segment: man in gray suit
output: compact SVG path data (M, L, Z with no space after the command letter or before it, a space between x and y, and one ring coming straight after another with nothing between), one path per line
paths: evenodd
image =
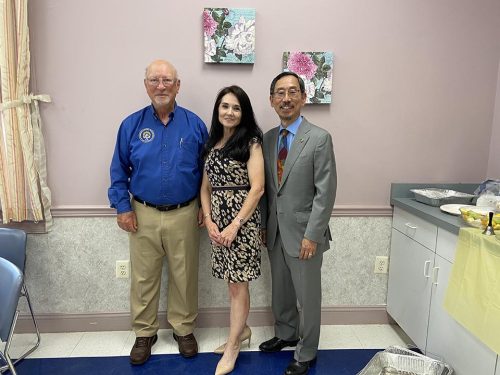
M264 135L263 148L265 163L266 192L262 202L263 239L268 249L272 275L272 308L275 320L275 337L261 344L258 349L265 352L277 352L288 346L296 346L294 357L285 371L286 375L307 374L316 357L319 342L321 318L321 271L323 252L329 249L330 232L329 223L336 194L336 168L331 135L326 131L312 124L300 114L307 99L303 80L293 72L283 72L272 81L270 89L270 102L281 120L280 126L273 128ZM298 310L297 300L301 308L301 315Z

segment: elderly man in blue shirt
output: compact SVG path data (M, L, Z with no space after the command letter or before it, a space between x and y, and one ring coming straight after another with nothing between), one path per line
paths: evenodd
M156 60L147 67L144 84L152 104L126 117L119 129L115 149L110 168L111 182L108 195L112 207L117 209L117 225L129 234L131 269L130 303L133 329L136 335L136 340L130 354L131 363L137 365L145 363L151 355L151 347L157 340L157 332L159 328L158 313L163 258L167 257L168 271L167 304L167 320L173 328L173 335L178 344L181 355L191 357L197 354L198 346L193 332L198 311L198 271L199 237L198 229L203 217L197 199L201 182L202 170L201 152L208 135L206 126L196 114L178 105L175 100L180 88L180 80L174 66L166 60Z

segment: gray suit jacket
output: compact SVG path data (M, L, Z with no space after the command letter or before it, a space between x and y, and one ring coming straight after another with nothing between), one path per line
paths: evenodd
M273 128L264 135L263 146L265 165L266 192L261 203L263 228L267 230L267 249L273 249L278 229L285 249L289 255L296 257L300 254L301 242L304 237L317 243L317 251L324 251L329 249L329 242L331 238L329 223L336 195L337 178L335 160L331 135L325 130L310 123L304 118L296 134L285 163L281 185L278 187L277 172L277 147L279 127Z

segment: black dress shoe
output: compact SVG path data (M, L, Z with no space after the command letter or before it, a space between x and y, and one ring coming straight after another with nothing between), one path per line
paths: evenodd
M277 337L276 337L264 342L259 345L259 350L260 350L264 352L277 352L282 350L283 348L288 347L292 347L296 346L299 340L295 340L289 341L283 340Z
M291 361L288 366L285 372L285 375L304 375L308 374L309 370L310 367L315 364L316 360L316 358L313 359L313 360L301 362L294 360Z

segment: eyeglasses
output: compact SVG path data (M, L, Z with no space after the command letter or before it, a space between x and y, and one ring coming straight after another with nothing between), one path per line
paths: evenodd
M149 78L148 77L147 82L152 86L158 87L161 82L163 85L163 86L168 87L172 86L176 81L176 79L166 78Z
M293 88L288 90L279 90L273 93L273 96L278 99L281 100L283 100L287 93L289 97L293 99L295 99L299 97L301 95L301 91L297 89Z

